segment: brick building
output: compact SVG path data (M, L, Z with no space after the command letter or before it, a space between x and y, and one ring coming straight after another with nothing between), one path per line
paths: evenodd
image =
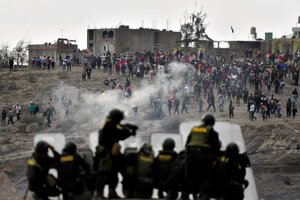
M120 53L125 52L131 52L149 50L166 50L176 48L178 44L175 43L180 40L181 36L181 32L175 32L171 31L142 28L136 29L130 29L129 26L123 26L123 25L118 28L106 29L87 29L87 48L91 50L95 53L105 53L109 51L113 53L116 52Z

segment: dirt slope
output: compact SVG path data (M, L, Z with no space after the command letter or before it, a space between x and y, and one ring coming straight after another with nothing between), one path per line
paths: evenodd
M49 71L37 70L21 70L14 72L0 71L0 109L19 103L23 107L22 120L13 125L5 126L0 126L0 199L20 199L27 187L25 176L25 159L31 153L34 134L41 132L63 132L67 139L76 141L79 146L87 146L87 137L90 132L97 131L101 117L97 113L97 107L94 111L84 112L94 108L83 104L79 101L81 94L89 94L90 102L100 100L92 95L98 95L104 90L103 81L107 75L97 70L93 71L92 81L80 81L81 67L74 67L72 72L62 72L58 70ZM264 123L259 114L257 121L250 122L246 108L243 103L241 107L235 106L235 119L229 119L227 112L223 113L215 112L217 119L234 122L241 125L253 168L260 199L300 199L300 133L300 119L298 115L295 119L279 118L270 118ZM140 126L139 131L145 134L141 137L147 138L151 132L177 132L180 122L195 119L199 120L201 115L197 111L196 106L193 101L189 107L189 113L177 116L165 116L163 120L144 120L149 113L148 103L139 107L139 111L148 110L147 112L139 112L132 120ZM69 119L64 118L63 108L59 107L51 128L44 129L45 123L41 113L45 110L50 97L54 94L66 94L70 96L73 102L73 111ZM37 117L30 119L26 108L29 102L37 100L41 111ZM293 87L287 83L284 95L278 96L282 101L283 113L287 96L291 93ZM130 80L134 89L141 86L140 80L134 78ZM125 83L125 78L119 78L118 82ZM224 106L227 111L228 103Z

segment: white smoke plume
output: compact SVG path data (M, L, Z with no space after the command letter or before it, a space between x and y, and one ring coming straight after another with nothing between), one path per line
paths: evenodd
M87 134L86 132L98 131L100 123L104 121L110 110L117 108L123 111L127 116L126 121L136 124L140 127L137 135L143 136L143 131L151 132L151 130L144 130L143 127L147 118L147 113L151 112L151 109L149 108L151 96L157 97L159 93L162 93L163 101L166 105L167 98L169 98L168 92L170 88L178 88L183 85L183 74L188 71L189 71L191 66L180 63L171 63L168 67L170 73L166 74L162 70L157 73L157 79L152 80L148 77L141 80L141 85L138 89L134 84L132 87L133 92L131 97L125 98L125 94L124 90L117 89L113 90L106 90L102 93L93 93L86 90L77 88L63 84L53 93L60 98L60 102L54 106L60 111L58 116L55 116L61 120L62 126L67 128L63 130L72 134L82 135ZM65 107L62 103L62 98L64 95L65 101L71 100L72 104L70 107L70 115L69 120L65 120ZM136 105L139 111L136 113L132 110ZM158 121L153 121L152 124L161 123ZM68 130L67 127L74 127Z

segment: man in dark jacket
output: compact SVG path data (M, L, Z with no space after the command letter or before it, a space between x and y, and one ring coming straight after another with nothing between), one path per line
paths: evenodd
M213 92L209 92L208 95L208 100L207 98L208 106L207 110L208 112L211 106L212 106L214 110L214 112L216 112L215 105L214 95Z
M58 196L60 192L60 189L56 186L58 185L51 185L49 181L47 181L48 173L50 168L52 168L56 166L59 160L59 154L55 151L54 147L50 146L47 142L41 141L36 144L35 148L35 152L32 154L32 158L28 159L27 164L27 171L26 175L29 182L29 190L33 192L35 197L40 200L48 200L48 196ZM48 154L48 149L50 149L55 157L49 157Z
M187 177L191 186L192 186L193 195L198 198L199 193L199 200L208 200L211 181L213 173L212 170L213 166L213 162L219 154L220 148L220 144L218 134L213 128L213 126L215 123L215 117L211 114L207 113L202 116L203 125L193 127L187 139L186 145L187 151Z
M182 115L184 110L185 110L187 114L188 112L187 106L188 102L189 99L187 95L186 94L183 98L182 105L181 113Z
M8 124L7 122L8 126L10 123L13 124L15 123L13 122L14 112L13 111L10 107L7 114L8 118Z
M5 108L2 112L2 117L1 115L2 119L2 125L6 125L6 118L7 114Z
M174 116L177 112L179 115L179 106L180 102L178 98L176 97L175 96L174 103Z
M84 191L84 183L83 176L82 172L84 171L86 175L90 173L90 167L77 152L77 148L76 144L72 142L68 142L63 150L63 152L61 156L60 155L60 160L58 168L58 176L62 183L63 200L68 200L70 195L79 195L83 193Z
M103 199L103 190L105 185L108 184L109 186L109 198L117 198L118 196L115 190L118 183L118 173L120 169L120 147L118 143L120 140L124 140L129 137L135 135L138 127L130 124L122 125L120 123L124 116L123 112L117 109L113 109L109 114L104 124L99 131L98 145L94 163L94 169L98 171L99 175L96 183L99 197Z
M9 61L9 71L13 71L14 61L12 57Z
M234 118L234 107L231 99L229 105L228 111L229 109L229 116L230 118Z

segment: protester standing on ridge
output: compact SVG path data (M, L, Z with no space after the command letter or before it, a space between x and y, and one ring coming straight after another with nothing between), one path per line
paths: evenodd
M6 125L6 119L7 113L5 109L3 109L1 117L2 117L2 126Z
M7 114L8 118L8 124L7 122L8 126L10 123L13 124L15 123L13 122L14 112L13 111L10 107Z
M234 118L234 106L232 102L232 100L230 100L229 105L229 109L228 107L229 112L229 116L230 118Z

